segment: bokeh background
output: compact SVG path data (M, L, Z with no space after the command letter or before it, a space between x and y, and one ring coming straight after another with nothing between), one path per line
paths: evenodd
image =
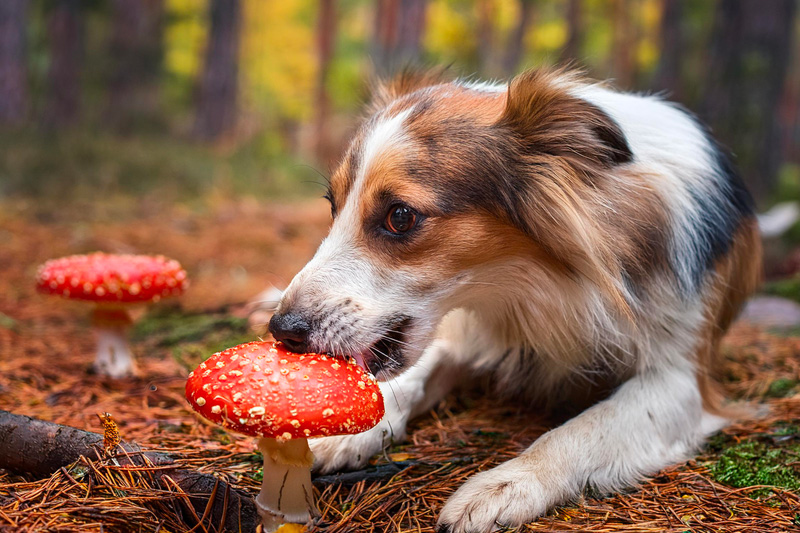
M0 221L35 223L52 241L41 249L24 236L33 229L0 227L0 257L14 245L37 251L32 263L60 254L94 251L163 253L187 262L197 283L191 294L217 294L214 303L246 300L271 283L282 287L309 258L326 229L328 208L317 200L325 190L325 180L358 123L372 83L408 67L448 67L452 76L504 80L526 68L570 64L623 90L662 94L696 113L731 151L762 212L781 202L800 200L800 9L798 0L1 0L0 5ZM769 279L793 278L773 291L796 298L800 295L800 223L794 222L768 241L766 265ZM12 287L12 302L25 298ZM297 229L300 223L317 229L310 232ZM138 241L125 232L140 231ZM211 241L208 231L221 233Z
M0 12L0 198L76 200L91 212L117 196L148 198L155 202L177 202L206 197L286 198L320 193L318 173L326 174L356 123L372 77L389 75L408 64L449 65L454 75L502 80L527 67L572 62L600 80L610 78L621 89L665 93L698 114L732 150L761 207L800 193L800 34L797 0L270 0L2 0Z
M783 229L766 239L767 293L754 298L722 347L727 360L720 374L728 397L757 401L772 411L769 417L740 423L715 436L700 457L659 474L635 491L563 507L524 530L623 532L685 529L756 533L797 530L800 517L800 302L800 260L800 223L790 223L800 197L800 0L0 0L0 409L99 432L98 412L113 413L124 439L179 454L255 495L261 479L253 440L201 424L184 401L185 375L213 352L262 336L276 297L271 285L282 289L312 255L331 221L324 199L325 179L358 122L373 78L392 75L406 65L448 66L453 76L503 80L527 67L571 63L622 89L665 94L700 116L733 152L762 212L783 206ZM444 499L470 475L516 455L558 420L531 423L531 413L481 394L451 396L408 428L412 442L392 448L378 463L411 460L420 464L400 476L350 489L328 484L322 531L432 531ZM87 306L35 292L36 267L51 258L96 251L162 254L181 261L192 283L186 294L138 310L130 341L142 374L134 380L111 380L89 373L95 345ZM151 497L138 486L123 490L105 482L75 484L76 473L35 480L0 471L0 531L196 531L192 523L146 510Z

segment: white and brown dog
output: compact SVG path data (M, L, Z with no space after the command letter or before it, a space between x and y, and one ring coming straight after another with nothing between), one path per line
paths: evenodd
M362 465L391 440L403 439L408 420L436 404L465 373L491 373L500 391L556 400L601 382L613 392L565 424L543 435L518 457L468 480L446 503L439 518L439 531L484 533L502 526L517 526L578 495L587 486L600 491L615 491L690 455L709 433L723 427L730 417L715 383L720 339L760 278L760 246L751 198L718 145L691 115L655 97L619 93L564 71L525 72L506 85L438 80L431 76L406 76L378 89L371 116L360 129L330 181L333 226L314 257L289 285L269 325L273 335L293 350L352 355L383 382L388 412L380 426L360 435L317 440L312 447L322 472Z

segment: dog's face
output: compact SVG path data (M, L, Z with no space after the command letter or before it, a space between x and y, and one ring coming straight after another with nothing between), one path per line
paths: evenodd
M332 205L333 225L314 257L290 283L270 324L271 332L291 349L323 352L352 357L382 380L394 376L415 362L430 342L442 317L453 308L491 302L493 297L513 290L513 276L496 279L492 273L519 258L530 268L524 276L547 283L548 273L565 268L531 233L521 214L530 211L528 191L518 189L514 177L522 156L519 139L512 133L505 90L477 88L448 82L393 96L365 123L352 142L339 168L333 173L327 196Z
M394 102L371 117L357 134L338 169L333 173L327 196L331 203L334 224L316 254L288 287L278 309L278 315L294 314L309 326L305 349L353 356L379 378L388 378L414 363L430 340L442 316L453 307L458 288L470 284L469 266L491 261L495 241L502 238L498 222L465 198L467 192L457 187L469 149L458 137L470 137L502 110L503 93L470 91L446 84ZM451 130L457 121L460 132Z

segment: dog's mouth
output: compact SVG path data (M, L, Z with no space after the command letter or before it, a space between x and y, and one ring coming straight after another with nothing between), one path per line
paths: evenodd
M388 379L406 367L406 360L403 349L408 345L407 334L412 324L413 319L409 317L401 317L391 321L391 325L380 335L379 339L368 348L360 353L353 356L358 364L380 379Z

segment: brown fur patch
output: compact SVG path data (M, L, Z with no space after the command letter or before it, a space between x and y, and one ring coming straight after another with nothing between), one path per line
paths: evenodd
M389 206L380 204L378 196L414 183L424 188L413 192L409 204L428 213L452 216L465 210L481 209L521 231L572 276L585 278L602 290L619 314L633 318L626 288L645 285L652 274L667 268L666 208L645 177L619 167L630 155L623 135L616 124L599 109L568 94L567 89L579 80L562 72L530 71L514 79L508 92L477 91L454 84L440 84L430 88L431 78L402 81L394 89L384 88L384 95L402 96L383 110L388 116L413 107L404 129L412 140L411 146L385 153L371 164L362 198L362 220ZM334 175L334 189L347 189L335 185L344 178Z
M716 277L713 281L706 303L706 324L702 339L702 344L698 350L698 382L703 401L704 408L710 412L732 418L737 418L742 415L742 408L723 406L724 398L717 380L721 364L720 341L740 311L748 297L756 290L762 279L762 265L761 242L756 220L752 218L743 221L735 234L729 253L718 260L715 266Z
M379 80L371 84L371 98L367 110L370 115L374 114L382 110L402 97L424 88L447 82L446 69L438 68L425 70L413 69L406 69L391 79L385 80Z
M526 147L526 151L558 156L568 161L581 177L591 181L598 168L608 168L617 164L631 161L631 153L621 129L611 118L598 108L569 94L567 89L578 82L575 75L562 71L532 70L519 75L510 84L506 106L500 124L517 133L519 142Z

